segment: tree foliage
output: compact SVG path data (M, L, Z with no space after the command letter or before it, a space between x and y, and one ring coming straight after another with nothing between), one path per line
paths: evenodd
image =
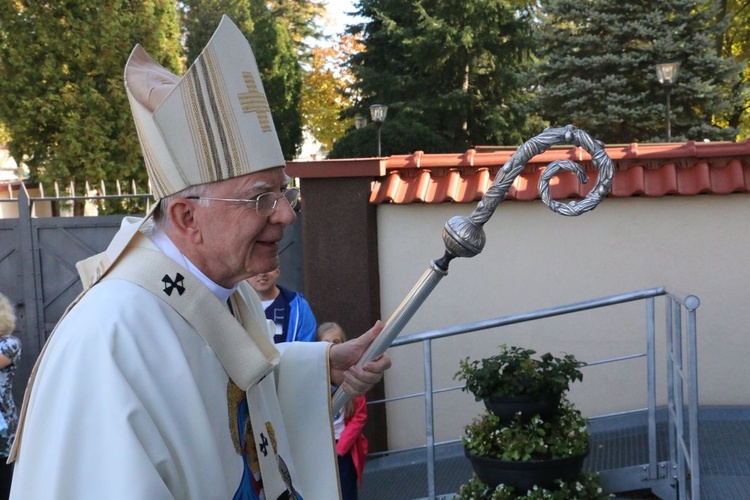
M6 145L9 141L10 143L10 137L5 125L1 122L0 123L0 144Z
M264 12L258 12L259 3L248 0L186 0L179 3L182 21L188 63L192 63L210 38L224 13L229 16L247 37L251 37L254 27L254 21L250 13L251 9L256 9L255 14L270 15L285 27L301 61L308 61L311 55L310 41L322 38L320 25L326 6L322 0L273 0L262 3L266 8Z
M350 30L365 44L344 63L321 52L313 53L307 43L318 34L323 0L190 0L179 3L183 24L181 37L173 0L54 2L10 0L0 4L0 129L16 162L29 164L34 180L67 182L104 179L110 189L116 179L145 181L146 176L122 80L123 66L132 47L139 42L167 69L182 75L181 39L190 63L205 46L224 12L230 15L253 45L285 156L292 159L300 148L304 124L327 146L335 140L331 157L376 155L376 125L357 130L350 126L355 114L369 115L368 105L377 102L389 105L388 118L381 129L383 154L460 151L477 144L518 144L546 126L572 123L607 142L664 140L665 91L655 79L654 64L673 58L682 62L680 76L671 93L673 139L732 139L737 128L741 139L750 133L750 0L587 0L359 0L357 13L371 20Z
M255 27L252 34L248 37L251 44L255 49L255 53L264 87L274 119L282 150L286 159L293 159L301 148L303 138L302 129L302 118L300 106L303 74L292 36L284 22L275 16L267 7L264 0L251 0L251 15L254 20Z
M655 77L655 64L672 60L681 62L679 78L671 90L671 112L672 134L675 140L732 139L737 131L726 125L726 116L737 103L737 95L730 90L738 81L738 66L734 61L720 58L716 44L721 28L715 22L715 12L710 8L715 3L692 0L665 0L658 2L643 0L600 0L589 2L573 0L542 0L542 23L538 33L541 62L538 68L539 95L538 108L543 117L558 127L570 123L587 131L604 142L617 143L657 141L665 139L665 91Z
M187 0L179 3L184 43L188 66L192 64L209 41L224 14L231 18L232 20L247 37L253 30L253 22L251 18L247 0Z
M750 137L750 0L718 0L718 6L717 21L724 27L718 47L722 57L736 61L742 67L742 76L735 83L731 91L738 98L732 101L732 107L727 116L727 124L731 127L740 128L739 138L744 139Z
M351 125L351 121L344 118L345 111L357 103L356 97L351 90L355 79L346 65L346 60L353 54L362 50L363 46L354 35L342 35L332 46L321 46L312 49L311 68L305 73L301 106L305 126L328 152L332 149L334 141L343 136Z
M473 0L469 1L441 0L360 0L358 14L373 20L352 30L363 32L365 50L351 58L352 70L358 78L357 86L363 97L362 107L354 111L362 113L372 103L378 102L389 105L389 116L383 127L383 133L398 119L405 123L424 125L443 138L449 150L462 151L475 144L519 144L528 133L528 117L523 107L524 99L521 76L528 62L532 44L530 19L524 11L514 9L506 0ZM395 152L406 153L423 148L418 140L406 151Z
M449 151L451 146L446 139L427 125L417 122L403 119L404 113L386 121L381 131L381 156L389 156L399 154L409 154L418 150L427 153L436 153ZM378 151L376 123L369 123L366 127L359 129L350 129L347 134L334 143L334 147L327 157L338 158L375 157Z
M319 24L325 12L326 1L322 0L269 0L267 4L274 17L284 23L300 56L304 58L310 55L309 41L318 39L322 36Z
M130 51L138 42L161 63L172 70L181 69L179 31L173 0L152 0L134 2L119 0L89 0L85 2L43 2L15 0L0 3L0 96L0 119L10 136L9 151L19 164L23 161L30 167L32 178L46 182L58 181L62 183L106 180L108 187L113 188L116 180L135 179L145 185L146 173L143 167L139 146L123 83L123 69Z

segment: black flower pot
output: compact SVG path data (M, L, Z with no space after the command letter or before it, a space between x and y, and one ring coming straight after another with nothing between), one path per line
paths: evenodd
M578 456L547 460L529 461L508 461L492 458L476 456L471 454L465 449L465 454L470 461L474 471L480 480L493 488L500 484L513 487L517 493L523 494L535 486L553 491L560 487L554 481L560 479L566 482L574 480L579 476L585 459L588 453Z
M536 396L521 395L500 397L484 399L486 409L495 415L504 423L508 423L512 421L517 413L521 413L521 422L528 422L535 415L539 415L542 420L548 420L555 412L560 404L562 393L548 393Z

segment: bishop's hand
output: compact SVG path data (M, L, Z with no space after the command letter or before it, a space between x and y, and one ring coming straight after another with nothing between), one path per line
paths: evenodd
M391 360L385 353L357 367L357 362L362 356L367 348L385 327L381 321L377 321L371 329L359 337L340 344L331 345L329 356L331 375L331 381L334 385L342 387L345 393L351 397L356 397L364 394L383 378L383 374L391 365Z

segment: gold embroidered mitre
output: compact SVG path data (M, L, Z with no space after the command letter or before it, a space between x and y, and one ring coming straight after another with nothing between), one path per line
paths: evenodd
M227 16L223 16L217 29L204 49L187 72L180 78L163 68L138 44L132 52L125 67L125 84L149 176L156 197L161 198L178 192L190 186L232 178L285 164L252 49L241 31Z

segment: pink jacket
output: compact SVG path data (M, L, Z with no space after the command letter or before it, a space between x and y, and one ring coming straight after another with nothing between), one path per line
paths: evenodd
M362 431L365 425L367 418L366 400L365 396L354 398L355 410L351 417L345 417L345 427L336 445L336 451L338 455L342 456L350 451L360 485L362 485L364 465L368 451L368 442Z

